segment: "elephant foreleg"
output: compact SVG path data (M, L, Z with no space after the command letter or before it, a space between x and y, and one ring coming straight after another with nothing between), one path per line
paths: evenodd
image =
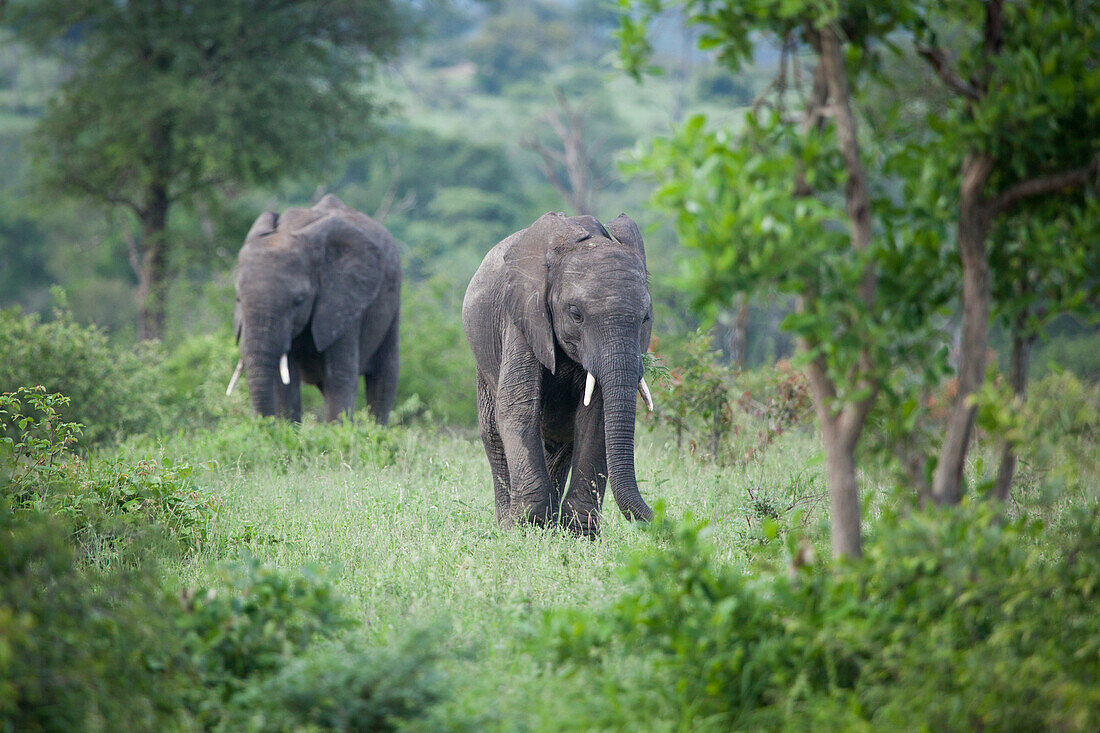
M510 511L513 521L526 521L540 525L554 521L557 508L554 503L552 485L547 466L541 428L542 409L541 402L543 368L518 330L511 327L505 338L501 368L496 391L495 410L497 428L501 437L508 467L508 483L510 499Z
M372 360L369 371L364 377L365 394L367 406L377 422L382 425L388 424L389 418L396 396L399 371L398 322L395 318Z
M607 478L607 472L602 395L596 393L588 406L579 405L574 422L575 439L569 487L563 500L562 513L562 524L572 531L592 538L599 534L600 516Z
M343 417L351 419L354 411L359 373L358 340L354 334L345 334L324 352L323 374L322 379L326 421L335 421Z
M477 401L480 432L490 467L493 481L496 519L499 524L506 527L511 524L510 499L508 485L508 467L501 437L497 429L493 395L488 385L480 373L477 377Z

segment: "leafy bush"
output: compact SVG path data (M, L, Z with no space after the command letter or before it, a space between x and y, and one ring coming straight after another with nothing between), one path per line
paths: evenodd
M63 480L69 451L81 434L82 426L61 420L58 411L69 406L69 399L59 394L49 394L41 387L22 387L11 393L0 393L0 458L3 468L0 478L0 487L7 496L21 503L30 493Z
M0 363L0 392L14 392L18 387L42 385L47 393L62 393L72 401L61 410L63 420L84 425L82 444L93 445L124 435L155 430L164 423L161 355L158 346L146 344L125 348L112 346L103 331L93 326L83 326L75 322L71 313L63 307L56 310L54 320L44 323L35 315L22 316L17 309L0 310L0 351L5 357Z
M660 424L668 426L676 435L677 449L681 450L685 436L689 439L692 453L696 452L697 440L706 442L708 456L723 463L731 453L742 464L756 458L789 429L808 423L812 417L812 400L806 377L786 360L781 360L771 369L743 372L720 361L718 352L713 349L706 331L700 329L678 349L677 365L669 371L668 377L659 381L661 389L652 426ZM732 396L735 391L741 392L737 401Z
M181 705L186 688L194 682L178 634L173 630L174 604L155 583L155 573L148 568L103 573L79 564L66 538L67 531L46 517L23 513L17 517L0 505L0 729L25 731L62 730L161 730L186 727L188 718Z
M443 679L436 665L435 641L430 635L414 634L399 647L374 650L329 649L308 654L290 663L276 675L243 691L232 700L228 728L244 731L293 731L312 729L358 732L399 730L401 722L423 718L442 697Z
M82 460L70 450L80 432L80 426L62 421L58 411L68 406L68 398L34 387L0 394L0 481L4 500L16 509L35 512L64 520L74 539L83 549L83 558L105 565L146 529L154 527L191 548L206 537L206 527L215 510L211 498L201 495L191 481L192 466L168 460L131 463Z
M172 425L190 428L211 427L220 420L229 417L242 417L251 414L246 389L238 389L229 398L224 393L240 353L230 333L191 335L168 347L163 366L165 388L163 398L166 413L170 416Z
M706 541L706 530L689 521L676 528L669 550L637 554L627 566L628 592L604 611L557 611L547 614L537 648L547 644L571 676L597 681L604 698L593 701L589 725L608 728L755 729L932 729L1095 730L1100 723L1100 633L1094 621L1100 590L1100 513L1093 507L1066 536L1053 541L1042 536L1042 527L1022 521L1003 523L986 508L880 519L863 561L830 567L813 561L803 542L789 536L789 567L763 570L756 578L718 561Z
M199 719L209 723L216 721L224 714L226 704L251 683L278 673L318 638L330 637L350 627L353 623L346 614L343 599L335 593L329 579L310 567L294 572L282 571L247 557L238 563L226 564L219 569L218 584L204 589L187 589L182 594L184 609L177 622L205 690L195 709Z

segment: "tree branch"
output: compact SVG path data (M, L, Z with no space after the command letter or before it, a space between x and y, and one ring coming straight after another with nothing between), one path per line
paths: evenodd
M975 85L959 76L951 65L942 49L925 44L917 44L916 50L931 66L937 75L950 89L972 101L980 100L981 93Z
M1088 183L1090 176L1100 176L1100 154L1090 165L1021 181L1007 188L991 202L995 212L1000 213L1025 199L1054 193L1064 189L1082 187Z

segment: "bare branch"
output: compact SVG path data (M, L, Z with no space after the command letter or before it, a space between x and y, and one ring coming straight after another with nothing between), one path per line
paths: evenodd
M555 88L554 95L560 110L547 111L543 117L561 143L561 150L553 149L541 143L533 135L520 140L521 146L534 152L541 158L539 168L546 178L578 214L592 213L593 206L594 186L589 176L591 158L585 148L581 114L571 106L560 88Z
M921 56L927 61L940 79L953 91L973 101L981 99L981 92L974 84L964 79L954 70L942 49L925 44L917 44L916 49Z
M399 200L395 201L397 191L401 178L401 170L395 153L390 152L387 157L391 173L391 181L380 202L374 214L373 218L382 223L390 213L407 211L415 205L416 199L415 192L410 190Z

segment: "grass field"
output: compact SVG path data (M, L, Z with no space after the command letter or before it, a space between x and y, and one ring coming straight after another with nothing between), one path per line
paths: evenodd
M452 696L438 711L451 727L543 728L542 715L561 718L553 700L543 699L545 663L524 654L525 642L547 610L562 606L593 607L605 605L623 590L617 569L630 551L650 548L661 539L624 521L608 493L602 537L595 542L548 530L502 531L494 521L489 470L476 434L426 428L395 429L392 464L380 467L369 461L353 465L333 455L309 455L289 463L274 455L235 463L231 452L223 449L216 465L198 469L195 483L213 496L218 509L202 547L167 567L169 583L200 587L209 582L218 562L245 553L286 569L310 564L330 569L363 626L355 632L371 645L395 644L415 631L433 629L452 683ZM748 549L761 541L762 517L795 504L808 510L801 518L812 525L823 521L824 490L814 437L808 430L789 434L761 458L741 468L721 468L705 457L677 453L673 442L641 428L638 437L638 473L643 494L652 502L661 502L671 518L688 512L711 523L720 558L734 564L746 561ZM197 465L214 458L204 446L186 446L163 446Z

